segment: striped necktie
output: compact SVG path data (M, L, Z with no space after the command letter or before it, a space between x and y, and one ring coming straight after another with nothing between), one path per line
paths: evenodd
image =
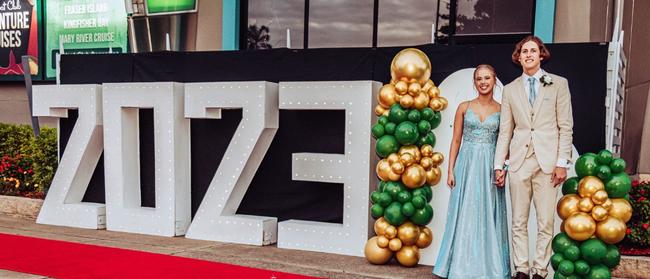
M536 79L534 77L530 77L528 78L529 86L529 94L528 99L531 106L534 104L536 97L535 87L535 83Z

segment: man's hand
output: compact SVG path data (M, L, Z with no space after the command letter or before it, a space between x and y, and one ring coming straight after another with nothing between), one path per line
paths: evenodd
M551 182L553 183L554 187L556 187L561 184L566 180L567 176L567 169L562 167L555 167L553 173L552 172Z
M503 187L505 184L505 171L501 170L495 170L495 185L498 187Z

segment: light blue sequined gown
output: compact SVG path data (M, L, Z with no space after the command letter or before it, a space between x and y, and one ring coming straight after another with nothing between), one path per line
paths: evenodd
M510 278L509 251L505 189L496 187L493 183L493 173L495 149L499 126L499 113L494 113L481 122L478 115L468 107L464 115L462 143L455 165L454 172L456 186L452 190L449 204L445 230L438 256L433 269L433 274L446 278Z

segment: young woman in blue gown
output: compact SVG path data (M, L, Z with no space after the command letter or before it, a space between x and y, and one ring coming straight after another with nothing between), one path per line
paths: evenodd
M448 186L452 188L445 230L437 259L433 271L434 277L452 278L510 278L510 271L506 203L504 185L495 185L493 165L500 118L500 104L493 99L493 91L496 84L496 74L494 68L489 65L483 64L478 66L474 72L474 85L478 93L477 98L460 104L455 115L452 141L449 155Z

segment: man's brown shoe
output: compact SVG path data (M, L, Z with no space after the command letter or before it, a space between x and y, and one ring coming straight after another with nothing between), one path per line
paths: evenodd
M522 272L518 272L511 278L516 279L529 279L529 276L526 274Z

